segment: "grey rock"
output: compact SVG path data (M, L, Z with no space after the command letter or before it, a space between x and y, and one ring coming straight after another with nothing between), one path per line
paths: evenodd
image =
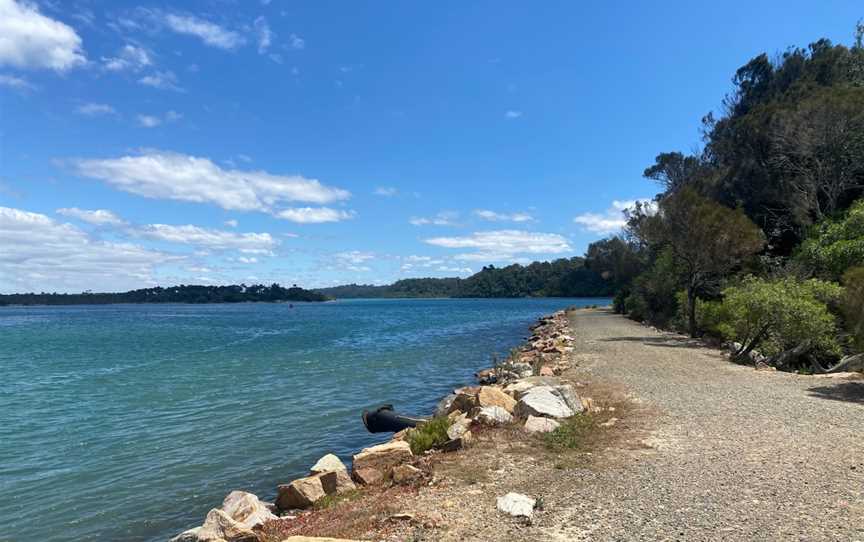
M533 517L534 509L536 505L536 500L525 495L512 492L497 498L497 509L501 512L514 517L523 517L529 520Z
M515 409L515 415L526 418L530 416L558 418L565 418L573 416L575 414L573 410L569 408L565 401L555 393L553 388L544 386L531 389L518 402Z

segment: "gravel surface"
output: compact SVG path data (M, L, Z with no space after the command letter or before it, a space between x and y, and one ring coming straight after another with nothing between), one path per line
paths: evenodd
M655 331L607 311L574 311L572 321L580 372L594 379L624 384L634 401L656 413L643 451L619 451L620 460L604 468L566 471L555 481L554 506L539 524L512 537L524 540L821 540L864 541L864 381L853 378L806 376L764 371L733 364L717 350L706 348L684 337Z

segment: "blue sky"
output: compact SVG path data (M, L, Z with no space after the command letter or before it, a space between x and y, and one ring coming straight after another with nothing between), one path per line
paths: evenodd
M0 292L110 290L181 283L280 282L310 287L346 283L386 283L403 277L468 275L484 266L581 255L590 242L615 232L626 204L658 191L640 175L660 151L696 149L700 117L718 106L736 69L760 52L774 53L824 37L847 44L864 9L854 1L599 2L437 2L204 0L196 2L0 1Z

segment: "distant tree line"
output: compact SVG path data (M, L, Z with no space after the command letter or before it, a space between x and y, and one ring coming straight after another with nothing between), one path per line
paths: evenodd
M585 267L584 258L574 257L567 259L560 259L550 262L535 262L526 266L515 264L504 267L486 266L479 272L467 278L422 278L402 279L390 285L382 286L352 284L314 290L322 294L336 298L430 298L434 297L457 298L508 298L531 297L588 297L611 296L614 291L614 285L603 279L599 273Z
M274 283L270 286L262 285L236 285L224 286L182 285L171 287L158 287L134 290L121 293L101 293L85 292L77 294L39 293L0 295L0 305L69 305L92 304L147 303L217 303L306 301L311 302L325 301L329 299L326 295L294 286L286 288Z
M587 252L587 267L599 273L615 290L615 308L633 318L685 331L694 336L712 336L731 341L740 359L758 352L768 364L783 369L823 371L850 366L839 359L864 350L864 25L858 24L852 46L836 45L823 38L804 48L791 49L773 59L762 53L737 70L733 78L734 90L723 99L720 115L708 114L702 119L704 146L696 153L662 152L643 174L663 188L650 205L639 205L629 213L625 234L591 244Z

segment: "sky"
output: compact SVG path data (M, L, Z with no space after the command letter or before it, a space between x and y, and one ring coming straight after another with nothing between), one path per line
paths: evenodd
M173 284L279 283L313 287L350 283L381 284L412 277L467 276L483 268L582 255L590 243L620 231L624 208L659 191L642 173L659 152L698 150L702 115L717 110L736 69L763 51L771 55L824 38L850 45L856 20L864 16L860 1L587 1L384 1L208 0L181 2L54 0L0 0L0 292L118 290Z

